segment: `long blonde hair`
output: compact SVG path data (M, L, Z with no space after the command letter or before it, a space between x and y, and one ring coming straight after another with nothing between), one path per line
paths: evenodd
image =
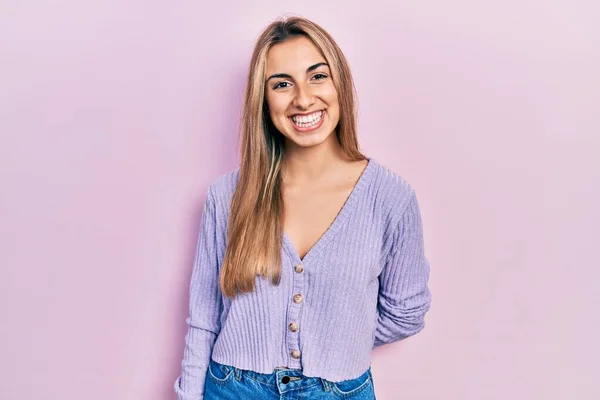
M335 133L343 151L351 160L364 160L365 156L360 152L356 132L355 88L347 61L342 52L331 36L322 27L300 16L275 21L268 25L256 42L250 63L241 124L241 159L237 187L233 196L228 224L227 245L219 281L223 294L229 297L254 290L256 275L269 277L274 285L279 284L281 276L281 250L283 235L283 203L281 193L281 163L284 156L284 137L273 125L266 106L265 91L265 77L267 53L272 46L302 35L310 39L323 55L330 67L333 82L338 95L340 118Z

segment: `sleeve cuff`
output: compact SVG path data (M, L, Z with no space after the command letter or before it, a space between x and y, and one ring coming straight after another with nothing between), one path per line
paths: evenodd
M195 395L187 394L183 392L180 385L181 377L178 377L175 382L174 385L174 389L177 395L177 400L203 400L204 396L203 394L199 394Z

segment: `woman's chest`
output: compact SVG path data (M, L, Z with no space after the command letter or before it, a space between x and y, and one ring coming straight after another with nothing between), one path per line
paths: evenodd
M283 229L300 258L304 257L309 251L325 234L336 221L352 191L352 185L344 185L326 190L302 191L288 192L283 195L284 209Z

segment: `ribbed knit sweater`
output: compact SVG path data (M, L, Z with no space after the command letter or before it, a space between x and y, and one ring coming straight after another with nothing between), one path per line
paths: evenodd
M369 162L337 216L326 231L301 260L287 235L283 233L281 282L276 287L266 278L257 276L255 290L230 299L222 295L218 285L218 278L226 247L227 227L232 197L237 184L239 169L230 171L220 176L209 186L202 216L190 287L188 327L181 373L173 386L180 400L199 400L203 398L204 384L210 357L216 362L262 373L270 373L278 366L301 369L306 376L323 378L334 382L358 377L370 366L372 348L414 335L424 328L424 315L430 309L431 295L428 287L429 264L425 256L421 217L415 192L405 180L370 157Z

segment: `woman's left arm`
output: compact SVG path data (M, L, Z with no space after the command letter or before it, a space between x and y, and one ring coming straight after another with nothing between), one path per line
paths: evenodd
M379 277L378 316L374 340L374 347L404 339L417 333L423 329L425 324L424 317L431 305L431 295L428 285L430 267L424 253L424 245L422 223L420 212L416 196L413 190L412 196L398 223L392 238L392 245L383 269Z

